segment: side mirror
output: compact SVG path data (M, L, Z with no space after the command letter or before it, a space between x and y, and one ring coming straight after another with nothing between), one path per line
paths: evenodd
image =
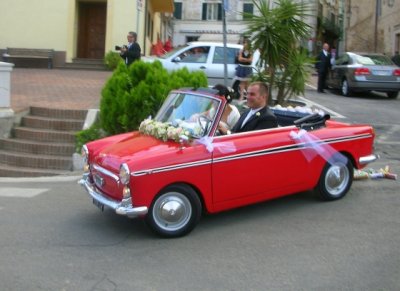
M178 56L176 57L171 61L176 62L180 62L181 60L182 59Z

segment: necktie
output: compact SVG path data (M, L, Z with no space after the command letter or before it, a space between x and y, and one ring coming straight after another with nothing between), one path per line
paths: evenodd
M245 119L244 119L242 123L241 128L243 128L243 127L251 117L254 113L254 111L252 110L250 110L247 115Z

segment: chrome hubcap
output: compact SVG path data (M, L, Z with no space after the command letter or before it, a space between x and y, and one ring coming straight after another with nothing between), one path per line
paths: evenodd
M350 174L348 168L343 164L335 164L330 167L326 175L325 179L325 183L327 190L331 195L336 196L341 194L346 188L350 178Z
M179 221L179 219L183 216L184 212L184 208L182 203L183 202L174 200L170 200L168 201L164 201L166 202L162 204L160 208L160 214L162 219L166 221L173 222Z
M168 231L172 231L177 230L185 226L189 221L191 216L192 210L190 202L186 196L176 192L170 192L166 193L159 197L155 203L153 210L153 215L155 223L161 228Z

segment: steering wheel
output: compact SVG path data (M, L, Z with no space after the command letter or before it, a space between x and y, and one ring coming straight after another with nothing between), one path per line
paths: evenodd
M212 121L209 117L208 117L204 115L199 115L198 120L199 125L203 132L202 136L204 136L208 129L210 123L211 125ZM204 127L202 121L205 121Z

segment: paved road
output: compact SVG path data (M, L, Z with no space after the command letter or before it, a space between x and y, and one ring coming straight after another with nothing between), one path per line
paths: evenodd
M399 181L387 180L371 180L355 181L351 190L344 199L334 202L321 202L315 199L311 192L300 193L296 195L203 218L197 228L188 236L178 239L160 239L154 236L141 220L129 220L115 215L109 211L102 213L92 205L88 197L76 182L79 177L71 176L35 179L10 179L0 178L0 274L1 290L366 290L400 290L400 204ZM346 121L370 122L382 126L382 134L378 135L377 150L383 155L382 159L372 165L376 170L389 164L395 173L400 173L398 134L395 128L389 135L385 130L399 124L396 111L400 100L387 100L376 97L357 97L345 98L332 94L318 95L313 91L309 91L307 97L343 114Z
M203 218L197 228L188 236L178 239L160 239L152 235L141 220L129 220L109 212L102 213L92 205L89 199L76 183L76 177L66 177L63 182L54 179L25 182L2 182L0 193L0 255L1 259L0 276L1 290L397 290L400 285L400 217L399 213L400 197L393 184L383 180L355 182L351 191L345 199L331 203L325 203L315 200L311 192L301 193L297 195Z

